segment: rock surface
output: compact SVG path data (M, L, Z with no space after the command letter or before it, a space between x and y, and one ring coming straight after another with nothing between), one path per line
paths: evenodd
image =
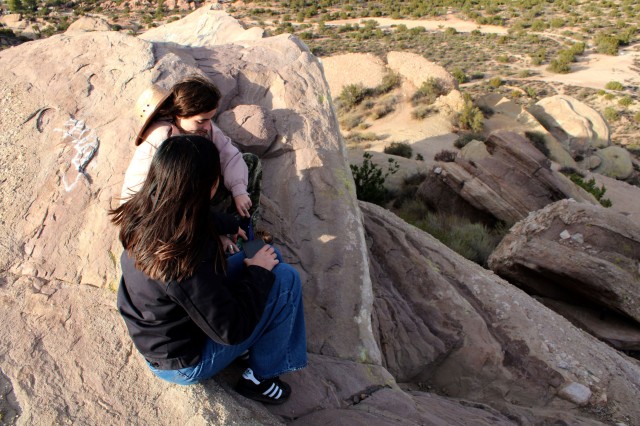
M414 53L393 51L387 54L387 59L388 67L398 73L407 80L411 81L416 88L418 88L431 77L437 79L447 88L451 90L458 88L457 81L445 68L435 63L428 60L422 56Z
M577 187L561 174L551 169L551 162L528 141L516 133L508 132L494 132L485 143L477 141L470 143L463 148L454 162L441 163L431 178L426 180L418 190L418 194L428 205L435 206L443 202L440 197L445 193L454 194L469 205L470 216L483 214L508 223L513 223L525 217L529 212L537 210L550 203L565 198L573 198L590 202L596 202L590 195ZM459 200L453 200L458 206L465 205Z
M638 254L640 250L640 226L623 215L598 206L562 200L531 214L513 227L489 258L489 266L499 275L535 294L575 304L582 300L611 309L640 322L640 298L638 294L640 263Z
M271 146L277 137L277 131L270 113L267 109L257 105L239 105L233 109L223 112L217 119L217 123L220 129L228 136L232 139L234 143L240 146L243 152L251 152L261 157Z
M98 31L111 31L111 25L104 18L98 17L82 16L71 24L66 31L67 33L75 32Z
M287 35L263 39L224 14L205 6L186 18L136 38L115 32L67 33L0 52L0 180L0 299L2 303L0 337L0 384L15 395L14 411L20 424L127 423L157 424L160 417L174 424L277 424L285 420L305 424L347 423L362 424L532 424L561 420L573 424L598 424L598 419L640 424L639 396L640 366L576 328L497 276L458 256L426 234L407 225L385 210L356 201L344 148L320 64L297 38ZM270 113L277 136L263 155L263 227L273 233L286 259L300 271L303 280L311 366L287 377L296 391L290 403L268 409L230 391L238 372L231 369L199 386L180 387L157 380L134 349L115 308L120 246L105 211L117 203L124 171L134 150L131 140L137 131L131 111L139 94L152 82L168 87L183 76L197 72L208 76L222 89L221 114L242 105L255 105ZM583 400L561 398L559 391L574 382L589 389L588 411L577 411Z
M339 96L344 86L352 84L356 84L360 83L369 88L373 88L381 84L384 76L388 71L386 66L382 60L376 56L371 54L353 53L342 55L337 55L330 57L326 57L321 59L327 82L329 83L330 91L334 99ZM362 73L362 69L367 69L366 73Z
M534 107L528 109L548 131L565 145L574 158L579 155L584 156L597 149L604 148L610 145L610 133L607 123L601 115L590 107L574 98L566 95L557 95L541 99Z

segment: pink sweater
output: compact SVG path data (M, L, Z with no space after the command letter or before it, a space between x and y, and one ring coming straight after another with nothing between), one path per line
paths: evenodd
M150 125L143 138L143 142L138 146L128 167L121 192L121 203L124 202L141 188L149 170L153 155L161 143L169 137L181 134L178 128L167 121L158 121ZM240 152L232 143L230 139L212 122L212 131L208 136L219 151L221 168L225 187L235 196L247 194L248 170Z

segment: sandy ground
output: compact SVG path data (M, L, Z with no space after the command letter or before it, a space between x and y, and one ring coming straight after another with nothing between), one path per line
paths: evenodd
M325 25L336 26L342 26L348 24L359 24L364 21L371 20L376 20L381 28L387 28L396 25L404 24L407 28L422 27L428 30L443 30L449 27L455 28L459 32L470 32L477 29L484 33L507 34L508 30L504 27L491 25L479 25L472 21L461 20L452 14L449 14L438 20L399 20L388 18L357 18L342 20L327 21Z

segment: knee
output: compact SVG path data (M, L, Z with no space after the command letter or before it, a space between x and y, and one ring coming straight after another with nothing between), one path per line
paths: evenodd
M279 263L273 270L278 282L280 283L280 287L289 291L296 293L301 293L301 285L300 276L297 270L290 265L285 263Z

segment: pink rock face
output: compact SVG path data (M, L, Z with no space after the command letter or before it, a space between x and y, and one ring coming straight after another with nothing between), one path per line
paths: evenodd
M277 131L272 117L268 110L257 105L239 105L232 110L223 112L217 119L217 124L236 144L240 146L243 152L250 152L260 156L264 155L276 139Z

